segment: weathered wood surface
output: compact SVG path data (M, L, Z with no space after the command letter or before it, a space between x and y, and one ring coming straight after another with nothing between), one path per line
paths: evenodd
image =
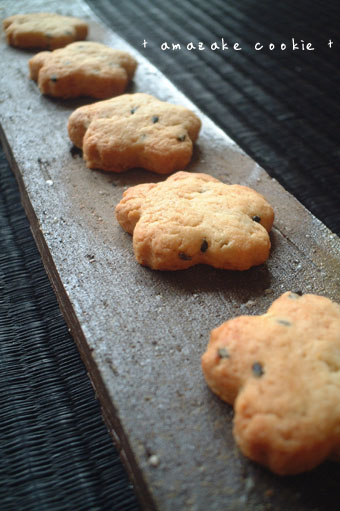
M275 208L276 218L271 236L273 248L267 264L242 273L223 271L201 266L182 272L154 272L137 264L134 259L130 235L123 232L115 220L113 211L125 188L143 182L165 179L137 168L121 175L88 170L79 156L72 155L66 127L68 117L75 107L84 104L86 100L60 101L41 96L35 83L29 80L27 63L32 54L6 46L3 34L1 40L1 94L0 103L1 137L13 169L19 182L24 204L47 271L54 287L62 310L79 348L103 408L103 413L146 509L234 510L290 509L305 510L314 509L314 501L304 498L304 491L315 492L312 474L296 480L278 478L244 459L235 446L232 436L232 410L210 393L202 377L200 363L211 329L234 315L263 313L274 298L289 289L317 293L339 300L340 240L331 233L208 119L139 53L101 24L81 0L72 2L62 1L9 2L2 10L3 17L16 12L48 10L87 18L91 24L89 39L106 43L113 47L127 49L136 56L139 66L131 91L149 92L161 99L191 107L201 116L203 127L190 169L211 174L229 183L239 183L251 186L265 195ZM322 467L317 475L328 488L326 474ZM328 470L339 474L337 466L329 464ZM335 497L329 487L328 498L332 503Z

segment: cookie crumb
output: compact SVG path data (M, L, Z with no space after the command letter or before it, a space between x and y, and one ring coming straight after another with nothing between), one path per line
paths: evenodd
M254 306L256 304L255 300L251 300L251 299L247 301L245 305L248 306Z
M151 455L148 460L149 465L153 467L157 467L159 465L160 461L158 456L156 455Z

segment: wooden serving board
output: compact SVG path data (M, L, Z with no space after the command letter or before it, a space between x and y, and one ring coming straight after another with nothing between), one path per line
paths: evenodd
M120 228L114 217L114 208L127 187L143 182L158 181L165 178L140 169L132 170L120 175L87 169L82 159L72 151L66 128L68 118L72 111L87 100L63 101L41 96L35 83L28 79L28 61L32 54L8 47L2 33L1 44L1 92L0 103L1 139L20 186L23 202L47 272L57 295L61 309L77 344L102 407L105 420L116 442L145 509L174 510L313 510L319 498L328 504L328 511L336 501L337 489L331 482L339 477L339 466L328 463L310 474L293 478L279 478L245 459L235 446L232 436L232 408L218 400L208 389L201 373L200 358L206 347L210 330L229 318L241 314L262 314L274 299L287 290L318 293L339 301L340 244L338 239L237 146L233 141L205 116L138 52L99 22L83 1L19 1L3 7L2 17L18 12L53 11L88 19L91 28L88 39L105 43L115 48L127 49L138 59L139 67L130 91L148 92L161 99L190 107L200 115L203 127L189 170L208 173L228 183L238 183L250 186L262 193L275 206L276 220L271 236L272 250L268 263L245 272L222 271L202 266L179 272L154 272L137 264L133 255L131 237Z

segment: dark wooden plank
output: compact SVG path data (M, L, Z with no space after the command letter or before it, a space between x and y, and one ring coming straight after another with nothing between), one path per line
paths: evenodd
M267 264L243 273L220 271L207 267L196 267L184 272L154 272L137 264L134 259L130 236L122 231L114 218L114 208L126 187L142 182L164 179L142 170L133 170L121 175L87 170L81 158L72 156L66 128L68 116L82 101L60 101L41 96L35 84L27 79L27 62L32 54L7 47L1 40L1 136L13 169L19 182L24 204L40 251L63 312L84 360L103 408L104 417L116 441L146 509L165 509L218 510L222 508L256 510L265 508L310 510L314 504L301 495L309 483L292 484L245 460L235 447L232 435L232 410L209 392L201 375L200 358L205 349L210 330L229 317L242 313L262 314L274 298L289 289L318 293L339 300L339 287L340 253L339 239L329 231L268 175L137 52L118 37L95 21L95 17L81 0L69 4L65 0L48 4L60 12L92 18L90 39L130 50L141 62L131 90L149 92L162 99L194 108L202 118L203 128L191 167L192 171L207 172L225 181L249 185L262 192L275 207L276 219L272 235L272 253ZM13 12L32 10L32 2L21 1L6 9ZM34 1L34 9L41 10L44 2ZM328 486L330 503L333 497L332 487Z

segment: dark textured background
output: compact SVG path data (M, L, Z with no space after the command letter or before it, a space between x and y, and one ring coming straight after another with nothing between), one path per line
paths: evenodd
M127 1L87 0L90 5L106 24L137 48L160 69L196 104L242 147L250 155L333 231L340 234L340 187L339 164L340 154L338 122L340 111L339 93L340 75L338 62L340 57L338 32L340 5L337 1L297 1L273 2L269 0L197 0L192 2L185 0L158 1L144 0ZM211 42L220 41L222 36L229 43L239 42L243 51L186 51L186 42L204 41L208 47ZM273 50L265 49L271 41L278 46L281 42L290 43L293 36L296 41L312 42L315 51ZM159 46L165 41L182 44L181 51L162 51ZM252 48L258 40L264 45L263 51L257 52ZM327 44L329 39L335 41L331 50ZM149 42L146 49L141 45L145 38Z
M146 0L126 1L88 0L91 6L106 24L137 48L159 68L195 103L237 142L250 155L333 231L340 234L340 218L339 137L337 127L340 107L338 97L340 74L337 63L339 53L337 36L340 2L299 1L273 2L269 0L157 1ZM133 493L101 419L99 408L79 356L62 318L31 235L20 201L15 181L1 153L0 174L0 308L0 411L0 507L5 510L76 509L87 510L138 509ZM206 45L222 37L229 43L239 42L243 51L161 51L160 44L165 41L182 43L203 41ZM288 42L293 38L314 44L315 52L268 51L255 52L252 47L255 42L272 43ZM144 39L150 42L145 50L141 45ZM330 38L335 42L330 50L327 43ZM315 502L316 509L322 509L322 504Z

